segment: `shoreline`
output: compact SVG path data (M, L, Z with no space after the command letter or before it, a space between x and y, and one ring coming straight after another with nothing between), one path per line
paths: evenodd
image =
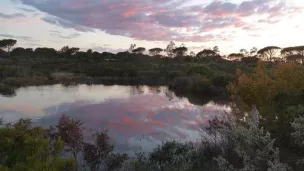
M208 93L208 92L197 93L189 91L182 91L175 88L165 81L150 80L136 78L124 77L94 77L96 78L88 77L76 77L68 79L47 79L47 77L41 76L40 77L22 78L11 77L4 80L4 84L0 82L0 95L8 97L16 96L15 91L19 88L34 86L49 86L57 84L60 84L64 86L70 86L82 84L91 85L105 85L109 86L113 85L130 86L144 86L142 85L151 86L167 86L169 90L175 93L177 97L184 97L188 98L190 102L197 105L201 105L206 103L210 101L217 101L220 103L225 103L228 101L229 97L224 87L218 87L217 86L218 90L217 94Z

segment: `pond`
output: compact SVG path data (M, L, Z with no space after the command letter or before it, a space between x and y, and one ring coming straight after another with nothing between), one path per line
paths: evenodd
M208 120L216 116L224 114L230 108L226 105L219 105L211 101L203 105L197 105L190 103L188 99L178 97L166 87L132 86L125 86L85 85L67 86L59 85L20 88L16 90L16 95L12 97L8 97L0 96L0 117L6 122L13 122L21 118L31 118L35 124L46 127L57 123L59 118L63 113L73 118L83 120L86 134L91 136L91 132L107 129L113 142L118 150L122 152L130 152L149 151L163 141L175 140L184 141L199 141L201 132L200 128L207 124Z

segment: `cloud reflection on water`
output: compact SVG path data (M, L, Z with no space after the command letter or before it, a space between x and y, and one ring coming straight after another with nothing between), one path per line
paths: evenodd
M114 142L119 151L149 151L162 141L171 140L194 141L199 140L201 132L199 131L202 125L206 124L209 120L215 116L223 114L223 110L230 110L226 105L216 105L211 102L203 106L194 105L189 102L187 98L178 98L172 94L168 99L168 92L165 87L157 88L150 88L146 86L140 87L121 86L117 87L105 86L82 86L74 87L68 91L56 85L53 89L49 87L43 87L42 90L36 91L32 88L17 93L17 97L9 98L0 98L0 102L4 101L0 107L0 117L10 115L15 112L19 112L16 118L24 116L29 117L23 113L33 112L37 117L33 116L37 124L45 126L56 124L61 114L64 113L76 119L82 120L86 129L86 136L92 131L97 131L103 129L108 129L111 138ZM26 97L27 93L32 93L29 101L23 101ZM45 95L41 96L37 95L39 91ZM80 95L80 92L86 92L85 95ZM53 102L55 96L59 99ZM70 94L78 94L73 96Z

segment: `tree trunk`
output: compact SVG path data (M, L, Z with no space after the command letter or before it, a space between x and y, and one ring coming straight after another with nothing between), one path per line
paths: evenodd
M73 151L72 154L73 152L73 156L75 160L75 167L76 165L75 171L78 171L78 166L77 153Z
M10 60L10 47L8 47L8 52L7 50L8 54Z

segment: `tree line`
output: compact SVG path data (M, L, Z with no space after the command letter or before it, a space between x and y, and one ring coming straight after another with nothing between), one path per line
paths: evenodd
M267 46L258 50L256 47L254 47L248 51L247 49L242 49L236 53L232 53L228 55L221 56L218 46L215 46L211 49L205 49L196 53L192 51L187 55L188 49L184 44L177 46L172 40L164 49L157 47L146 50L145 47L137 47L136 44L131 44L127 52L138 54L142 54L146 51L152 56L165 57L171 57L169 58L188 56L200 58L200 57L213 56L218 56L230 60L240 60L246 57L253 57L261 59L267 61L286 61L303 63L304 59L304 46L299 46L287 47L283 48L276 46ZM31 52L40 53L45 53L54 54L56 53L68 55L73 55L79 52L80 48L74 47L65 46L58 51L54 50L56 49L43 47L44 48L37 48L34 50L31 48L26 48L18 47L12 50L13 53L33 53ZM9 39L0 40L0 48L5 49L10 57L10 53L12 48L17 42L17 40ZM94 52L90 49L86 51L89 54L99 52Z

